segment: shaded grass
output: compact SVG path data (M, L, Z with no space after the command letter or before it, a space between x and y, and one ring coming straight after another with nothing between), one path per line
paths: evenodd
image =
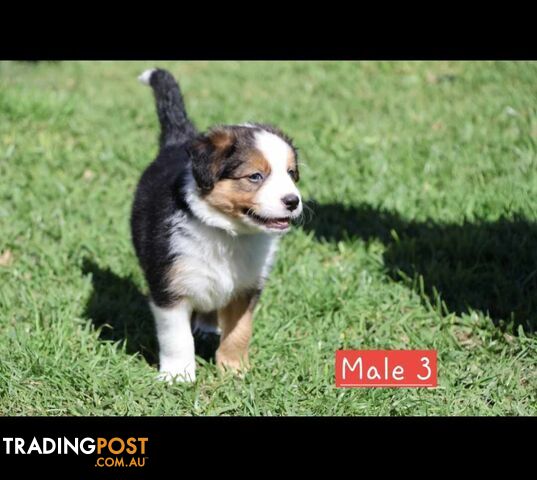
M537 388L535 331L537 278L536 217L537 63L234 62L163 62L181 81L190 113L199 127L252 120L277 124L293 137L303 159L301 190L314 208L308 221L285 238L277 262L258 308L252 350L253 369L244 380L219 376L213 365L200 359L197 384L168 386L154 382L155 343L143 295L147 291L130 244L128 218L133 191L141 171L156 153L157 121L150 92L135 81L137 74L152 63L80 62L26 64L0 62L0 253L11 251L12 258L0 271L0 414L213 415L515 415L536 413ZM334 350L338 348L437 348L439 357L439 388L432 390L336 390L333 377Z

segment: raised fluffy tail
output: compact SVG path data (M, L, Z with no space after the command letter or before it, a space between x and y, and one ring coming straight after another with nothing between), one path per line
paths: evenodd
M160 144L161 148L166 146L183 144L197 134L196 130L194 126L188 118L179 86L171 73L162 69L151 69L143 72L138 78L141 83L151 86L153 90L156 103L157 112L161 126L160 139Z

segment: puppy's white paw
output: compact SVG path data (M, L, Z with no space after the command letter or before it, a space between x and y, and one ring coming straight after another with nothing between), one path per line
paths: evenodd
M194 375L182 373L180 374L173 374L169 372L160 372L157 376L157 380L160 381L165 382L169 384L178 383L191 383L195 382L195 373Z
M188 383L196 381L195 366L195 360L185 362L174 362L171 366L168 362L162 364L157 379L171 384L175 382L182 383Z

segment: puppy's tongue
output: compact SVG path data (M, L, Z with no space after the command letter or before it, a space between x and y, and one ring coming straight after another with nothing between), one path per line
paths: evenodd
M266 226L277 229L285 229L289 227L289 219L271 219L266 222Z

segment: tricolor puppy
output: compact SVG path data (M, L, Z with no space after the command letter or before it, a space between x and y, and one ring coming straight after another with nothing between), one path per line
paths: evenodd
M161 126L159 155L145 171L138 185L132 211L131 223L133 243L150 289L150 305L155 318L160 354L160 377L166 380L195 381L195 361L192 328L215 328L211 323L216 318L221 334L220 344L216 354L216 362L221 367L237 370L248 364L248 346L252 331L253 311L270 269L280 236L289 230L291 221L302 213L302 202L296 183L299 177L296 151L290 139L275 127L258 124L220 126L199 134L188 118L178 85L170 73L164 70L157 69L144 72L139 79L152 87Z

